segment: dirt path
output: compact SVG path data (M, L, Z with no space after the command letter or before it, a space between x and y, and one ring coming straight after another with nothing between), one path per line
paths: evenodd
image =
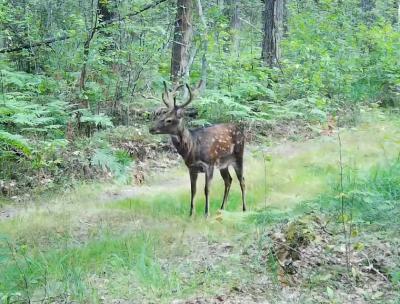
M142 196L146 196L152 193L164 193L173 188L175 189L184 187L188 184L188 180L180 176L159 181L158 184L145 184L140 186L118 187L103 185L103 190L95 194L90 199L97 204L112 203L132 198L138 198ZM29 202L25 202L23 203L13 203L0 207L0 222L6 220L10 220L20 215L34 212L40 209L50 209L54 207L54 202L45 202L40 204ZM76 199L73 194L68 200L72 200Z
M322 170L334 171L338 164L338 150L337 133L333 133L303 142L284 141L276 144L271 147L250 146L247 150L245 173L250 184L249 191L260 192L263 185L267 184L268 192L258 195L255 199L254 205L261 205L262 200L272 206L289 207L304 199L309 199L322 192L328 181L320 178ZM378 121L367 117L357 128L341 131L345 161L351 162L356 160L359 167L368 166L396 158L400 149L400 136L396 125L389 120L382 119ZM141 186L120 187L105 184L92 191L85 199L80 198L80 188L64 200L75 201L87 200L95 204L110 203L126 199L163 193L169 193L172 189L176 190L189 191L190 187L186 169L181 161L180 167L171 168L154 175L149 182ZM38 210L53 207L54 199L48 202L35 203L29 202L23 203L7 204L0 208L0 221L10 220L21 214L34 212ZM221 182L217 173L213 183L217 184ZM203 178L199 178L198 189L202 188ZM264 163L266 154L271 160ZM374 137L369 136L374 133ZM202 193L198 191L198 196Z
M297 303L301 295L296 290L282 289L281 285L272 282L270 274L260 262L259 249L253 246L251 226L246 222L248 214L264 216L265 207L279 208L278 212L289 210L299 203L332 189L338 175L338 141L336 133L302 142L283 141L272 146L248 146L246 153L246 177L249 212L244 214L240 209L240 190L235 177L226 212L217 212L223 192L223 182L219 175L215 173L211 201L211 218L205 220L202 214L204 206L201 188L204 181L203 175L199 180L197 200L198 213L195 218L189 220L187 216L190 188L187 170L182 162L177 166L155 174L142 186L123 187L107 184L93 184L80 187L68 193L44 199L39 203L30 202L3 206L0 210L0 229L11 239L30 248L62 257L65 251L57 251L66 244L76 249L76 258L80 258L83 265L95 260L95 268L87 267L79 283L88 283L104 299L103 303L132 303L132 299L150 299L140 303L158 303L151 298L159 300L162 294L176 304L217 303ZM357 129L342 130L343 158L346 168L357 165L358 172L375 164L392 162L397 157L400 150L400 135L397 127L388 120L361 123ZM112 272L97 271L111 265L110 261L126 264L126 273L116 266L107 270ZM59 263L57 259L51 261L53 269L59 269ZM127 243L135 256L125 255ZM148 260L141 260L140 247ZM165 286L157 285L159 280L165 280ZM163 289L161 294L156 293L156 288ZM180 286L188 289L183 292ZM265 226L268 231L273 227Z

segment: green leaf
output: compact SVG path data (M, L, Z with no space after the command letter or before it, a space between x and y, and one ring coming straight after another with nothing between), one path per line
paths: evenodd
M27 142L25 138L20 135L12 134L7 132L3 130L0 130L0 146L3 150L4 149L3 147L11 148L16 149L24 153L25 155L30 156L31 154L31 148Z
M328 285L326 288L326 292L328 296L330 299L334 299L334 292Z

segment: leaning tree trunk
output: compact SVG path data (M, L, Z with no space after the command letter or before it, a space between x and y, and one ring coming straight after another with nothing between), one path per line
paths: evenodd
M174 35L174 39L172 47L171 68L171 79L173 83L177 83L183 76L188 74L189 62L189 53L192 35L192 0L177 0L177 11L176 15Z
M279 64L280 56L281 56L280 45L283 29L283 0L265 0L264 21L262 51L262 59L265 63L271 67Z

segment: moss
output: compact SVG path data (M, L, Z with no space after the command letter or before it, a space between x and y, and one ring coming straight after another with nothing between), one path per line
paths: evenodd
M285 233L286 239L289 243L291 247L296 248L304 246L308 246L316 237L315 224L318 218L314 215L306 215L291 222L287 227Z

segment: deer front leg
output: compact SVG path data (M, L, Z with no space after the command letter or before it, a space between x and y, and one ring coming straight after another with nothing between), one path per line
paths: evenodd
M191 194L190 211L190 216L192 216L194 211L194 199L196 192L196 185L197 181L198 173L194 171L189 171L190 175L191 189Z
M240 184L242 196L242 207L243 211L246 211L246 207L245 192L245 181L243 175L243 160L241 159L239 159L234 167L236 174Z
M220 209L223 210L227 200L231 185L232 181L232 177L230 175L228 168L223 168L225 169L220 169L220 172L222 177L224 181L225 187L223 199L223 201Z
M214 168L212 165L205 170L205 216L208 217L209 213L209 194L210 184L213 177L213 172Z

